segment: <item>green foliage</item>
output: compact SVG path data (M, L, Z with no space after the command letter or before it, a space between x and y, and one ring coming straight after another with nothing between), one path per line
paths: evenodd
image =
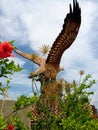
M55 115L49 111L47 106L40 100L40 96L35 95L31 97L28 97L23 95L18 98L16 103L15 104L14 109L15 111L23 109L29 106L35 105L35 106L37 109L37 115L35 115L36 111L36 108L34 112L35 113L28 112L27 115L33 121L32 126L32 130L80 130L78 129L85 130L90 130L88 129L97 130L98 128L98 121L97 119L93 119L92 108L91 110L89 96L90 95L94 93L87 90L87 89L92 87L96 82L95 80L92 80L91 75L87 75L79 85L76 82L68 83L69 86L67 87L70 87L70 91L66 93L63 99L61 99L60 106L60 111L58 115ZM17 118L14 120L16 124L14 124L16 129L21 129L19 130L25 129L23 130L27 129L25 125L24 126L20 120L20 119Z
M35 115L35 113L31 113L34 114L31 119L33 120L32 130L63 130L60 124L60 121L61 119L59 115L57 116L56 116L48 110L47 106L45 106L45 104L41 102L40 101L37 105L39 116L38 114L36 118Z
M62 120L62 122L63 130L97 130L98 128L98 120L90 119L92 120L87 120L83 123L82 124L81 120L77 120L77 119L72 117L68 117L68 118Z
M80 119L83 118L78 115L80 115L80 111L82 114L82 116L86 116L85 118L87 117L88 119L90 110L89 107L90 102L89 99L89 95L93 94L93 92L91 92L87 91L87 89L92 87L92 85L96 83L96 81L91 79L91 75L87 75L83 80L83 82L79 85L81 86L79 86L75 84L74 83L70 84L71 90L72 91L65 96L66 104L65 106L66 116L68 116L72 115L72 112L77 119L78 116L78 118L80 117Z
M29 129L21 120L18 116L17 116L13 117L13 118L12 122L15 128L15 130L29 130Z
M17 66L13 60L10 61L10 60L6 58L4 59L0 59L0 78L5 78L6 79L5 82L1 83L3 82L0 82L0 96L1 94L4 99L8 98L7 90L8 92L8 90L11 86L10 85L10 81L12 80L11 75L12 75L16 72L18 72L22 70L22 69L18 63ZM3 110L4 100L2 106L0 110L1 110L1 112L0 112L2 116L2 108Z
M11 79L11 75L12 75L16 72L18 72L22 70L22 69L18 63L17 66L13 60L10 61L10 60L6 58L4 59L0 59L0 78L6 78L5 84L2 84L2 82L0 82L0 89L1 93L0 94L5 97L6 95L5 94L7 91L11 86L9 85L12 78Z
M12 120L9 121L9 118L8 120L3 117L3 111L4 103L6 102L4 102L7 97L8 97L7 92L10 87L11 87L10 84L11 78L12 80L11 75L12 75L16 72L18 72L22 70L22 69L18 63L17 66L13 60L10 60L6 58L3 59L0 59L0 78L4 79L6 81L4 82L0 82L0 93L3 97L3 99L0 110L0 130L7 130L7 128L9 124L9 122L12 124L12 123L14 121L16 126L15 126L16 128L14 129L21 130L25 129L23 130L28 130L18 118L14 118L13 117L13 121ZM13 44L13 40L11 43Z
M17 66L13 60L10 61L9 59L2 59L4 60L0 59L0 77L3 77L8 78L9 75L13 75L13 73L17 72L22 70L22 69L18 63Z
M9 41L12 46L14 47L14 44L15 40L11 40L13 41Z
M6 128L6 124L4 119L1 115L0 118L0 130L4 130Z
M88 129L97 130L98 128L98 121L97 119L93 119L92 108L91 110L90 104L89 95L93 94L93 92L88 91L88 88L91 88L96 82L94 79L93 81L91 75L86 75L86 76L83 80L79 85L74 81L73 83L68 83L69 86L67 87L70 87L69 92L65 94L64 98L61 100L60 105L60 110L59 114L55 116L52 112L51 114L50 112L44 104L40 103L38 104L39 112L40 116L37 116L37 118L35 122L34 122L32 126L32 130L67 130L90 130ZM44 116L41 116L42 115Z
M32 130L90 130L88 129L97 130L98 128L98 121L97 119L93 119L93 116L92 111L90 105L89 95L94 94L86 89L93 87L92 86L97 82L94 80L92 80L91 75L87 75L79 85L76 82L68 83L69 86L67 87L70 87L69 92L67 92L61 101L59 105L60 105L60 111L58 115L55 115L49 111L47 106L40 100L40 96L35 95L31 97L28 97L23 95L18 98L17 101L14 106L14 111L22 110L23 109L29 106L35 105L37 109L38 113L35 117L36 110L34 113L28 112L27 115L31 120L33 120L32 126ZM23 124L19 118L19 117L14 116L16 117L13 117L12 123L15 127L15 130L28 130L30 129L26 127L25 124ZM3 125L6 126L6 125L7 124Z
M16 102L14 106L14 110L16 111L17 110L23 109L31 105L31 104L35 104L36 103L38 99L36 95L32 97L28 97L23 95L19 97Z

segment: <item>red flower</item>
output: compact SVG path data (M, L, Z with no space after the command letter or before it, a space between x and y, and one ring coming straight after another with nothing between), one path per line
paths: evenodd
M98 117L95 115L92 117L95 119Z
M10 44L10 42L4 42L0 44L0 58L3 58L1 59L9 57L14 56L12 53L13 48Z
M15 130L13 125L9 125L8 128L8 130Z

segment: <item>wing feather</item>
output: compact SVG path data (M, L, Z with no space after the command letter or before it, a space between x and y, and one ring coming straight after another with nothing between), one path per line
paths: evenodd
M58 65L60 64L60 62L62 55L66 49L68 49L72 44L74 40L75 40L78 33L81 22L81 10L77 1L78 0L73 0L73 11L70 3L69 7L70 5L70 11L67 15L64 21L63 29L62 30L58 37L56 38L55 42L54 42L49 54L46 61L47 64Z

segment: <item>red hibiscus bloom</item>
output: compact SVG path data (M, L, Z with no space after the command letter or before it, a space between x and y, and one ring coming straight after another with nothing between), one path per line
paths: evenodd
M13 48L10 44L10 42L4 42L0 44L0 58L3 58L1 59L9 57L14 56L12 53Z
M8 128L8 130L15 130L13 125L9 125Z
M92 117L95 119L98 117L95 115Z

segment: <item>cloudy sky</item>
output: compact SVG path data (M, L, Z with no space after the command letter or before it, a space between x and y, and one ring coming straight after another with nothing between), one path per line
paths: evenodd
M36 0L38 1L32 0L0 0L0 31L1 39L2 41L6 41L15 40L15 41L14 45L22 51L29 53L36 52L38 52L39 48L44 44L48 44L51 46L58 35L62 28L63 22L65 17L69 10L69 3L71 3L74 1L70 0ZM58 78L62 77L67 80L71 82L74 79L78 81L79 79L79 73L80 69L85 71L85 75L88 74L92 74L94 79L98 80L98 56L97 52L98 48L98 0L78 0L80 4L82 12L81 17L82 15L82 21L80 30L78 35L77 38L73 44L64 54L61 61L61 66L65 66L64 67L65 70L58 75ZM9 97L10 99L14 99L19 95L23 94L30 95L32 92L32 83L31 79L28 79L28 76L31 71L35 68L34 64L27 60L16 54L15 53L16 57L14 59L16 63L19 63L24 70L14 75L11 85L13 86L9 90ZM92 87L92 89L95 93L92 97L92 103L96 105L97 109L98 107L98 100L97 96L98 94L98 90L97 85L96 85Z

